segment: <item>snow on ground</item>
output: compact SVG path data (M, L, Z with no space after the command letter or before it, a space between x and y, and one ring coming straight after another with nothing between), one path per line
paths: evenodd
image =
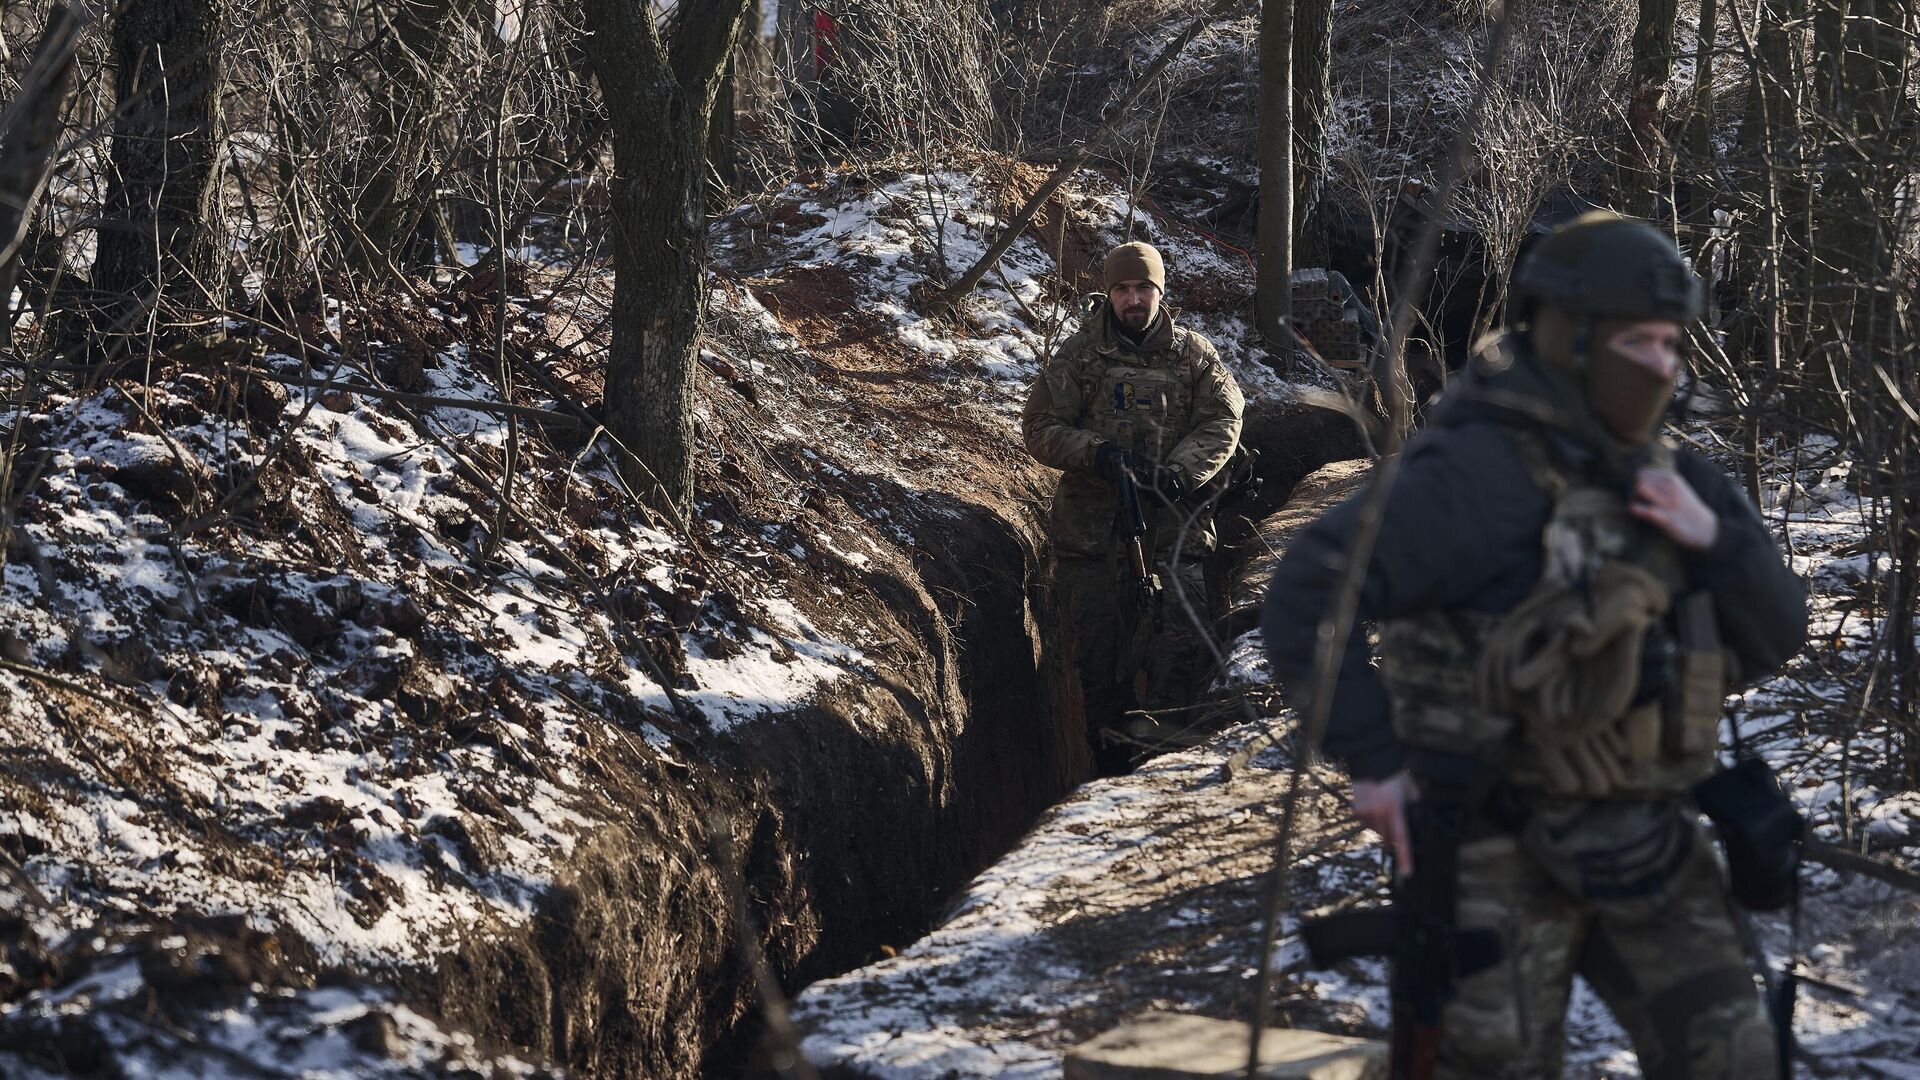
M794 483L748 531L728 502L742 492L710 483L688 532L631 512L604 442L566 447L523 439L507 515L500 511L509 424L488 411L450 406L407 410L343 387L412 377L416 389L439 397L500 401L493 363L477 343L492 302L455 291L361 307L321 297L301 314L312 366L266 342L255 365L340 382L330 388L230 382L187 367L52 395L12 421L21 499L0 585L0 732L13 760L0 785L0 881L27 951L0 955L0 1025L33 1038L0 1046L0 1069L21 1069L69 1042L110 1043L134 1071L183 1076L227 1060L320 1075L433 1073L470 1059L517 1070L409 1012L382 975L427 965L465 940L525 926L574 845L614 812L596 785L595 753L610 743L675 762L694 743L802 707L838 680L871 678L870 652L891 646L837 607L835 576L877 573L939 533L945 491L1033 510L1041 489L979 491L978 454L1037 475L1017 444L1017 411L1042 355L1069 330L1079 298L1055 288L1053 258L1026 236L954 320L928 317L913 286L929 273L944 281L985 251L999 205L983 170L897 175L875 185L844 174L773 200L787 233L771 244L722 223L701 424L717 454L760 454L767 475ZM177 1030L157 1030L144 1009L163 989L175 922L212 941L183 964L285 955L290 973L232 972L230 993ZM533 279L509 287L512 342L592 322L605 277L588 274L563 297ZM1251 294L1251 282L1197 237L1143 218L1192 284ZM1100 249L1122 238L1114 189L1089 173L1068 197L1079 229ZM1210 313L1207 325L1246 381L1263 379L1244 324ZM371 1046L364 1064L326 1064L343 1031ZM755 405L753 427L729 426L725 382ZM698 717L691 731L652 672L656 660ZM550 410L559 404L522 386L514 400ZM324 971L354 973L328 990L312 983Z
M924 312L915 291L926 282L945 283L975 264L998 234L999 222L1025 196L985 163L974 171L884 172L868 177L840 173L823 183L793 185L779 196L780 214L770 218L757 206L737 212L714 245L721 264L768 278L830 267L853 278L858 309L884 325L894 344L931 362L946 361L991 381L991 394L967 399L1013 419L1043 356L1075 328L1089 294L1098 290L1098 260L1112 244L1144 238L1160 246L1169 270L1169 302L1182 312L1182 323L1207 333L1249 393L1285 394L1284 386L1261 361L1257 336L1242 315L1253 290L1252 271L1243 258L1180 224L1151 217L1143 208L1129 206L1127 194L1097 172L1083 170L1059 197L1069 221L1069 262L1092 260L1092 269L1071 276L1078 291L1060 291L1055 260L1031 231L1017 239L963 308L964 332Z
M1055 1075L1070 1047L1126 1019L1157 1008L1244 1019L1259 943L1258 881L1270 860L1288 769L1279 750L1269 750L1229 781L1220 766L1258 727L1243 724L1191 752L1159 758L1132 776L1087 784L1042 820L1016 850L973 882L936 930L889 960L807 988L793 1004L809 1058L887 1080ZM1814 587L1813 645L1788 671L1741 695L1742 727L1774 762L1824 840L1869 836L1878 856L1911 865L1920 837L1920 800L1874 785L1867 762L1883 750L1879 735L1858 734L1849 748L1836 748L1835 723L1846 711L1844 672L1872 639L1877 625L1856 612L1869 507L1852 491L1830 440L1785 450L1768 488L1768 514ZM1920 898L1880 883L1810 866L1800 945L1803 975L1796 1024L1802 1054L1799 1076L1920 1077ZM1363 960L1334 973L1305 971L1295 914L1384 889L1379 848L1347 823L1337 777L1322 770L1307 801L1292 881L1294 904L1282 923L1276 1022L1321 1030L1380 1035L1388 1023L1383 964ZM1569 1076L1624 1077L1639 1075L1624 1036L1590 990L1579 985L1569 1013ZM1789 947L1788 921L1783 913L1752 917L1775 970ZM1233 678L1248 685L1264 679L1256 631L1234 643ZM1843 783L1842 759L1856 762Z
M803 1048L813 1061L851 1066L865 1074L910 1080L964 1076L1057 1077L1063 1052L1127 1012L1144 1011L1158 1002L1177 1008L1229 1003L1246 990L1251 950L1235 948L1248 928L1256 894L1248 880L1268 866L1284 782L1282 772L1263 768L1222 784L1217 746L1164 757L1130 777L1090 783L1043 818L1020 847L970 884L935 932L888 961L810 986L795 1002L795 1018L808 1033ZM1202 1000L1178 993L1184 987L1199 991Z
M305 412L289 452L305 456L316 487L282 495L333 507L339 565L314 565L296 540L253 536L235 549L209 536L178 539L160 501L188 502L191 483L263 460L268 440L208 417L158 433L138 430L153 410L186 410L211 381L184 375L143 402L114 388L57 405L46 417L46 474L23 532L53 570L44 578L13 562L0 589L0 620L35 668L56 670L75 661L118 685L112 706L86 722L116 735L71 729L38 680L18 670L0 671L9 736L84 782L42 788L43 811L0 821L0 834L34 837L34 876L76 926L99 898L131 911L140 900L209 912L256 911L300 932L328 962L417 959L454 928L525 920L553 855L590 821L570 808L574 784L563 739L550 748L549 779L504 779L496 747L433 746L395 723L481 691L474 678L511 676L538 696L573 679L594 640L608 637L606 618L551 590L554 575L531 540L503 540L497 574L472 575L470 553L447 547L444 524L470 515L471 503L447 483L462 463L431 439L437 431L470 446L499 441L498 423L463 410L412 431L363 403L313 406L296 390L285 409ZM489 787L500 818L516 808L495 857L479 864L455 842L418 844L420 829L476 829L474 784ZM136 758L181 794L185 821L141 803L117 783ZM471 606L427 627L417 597L457 580ZM245 858L271 856L283 872L269 884L247 883L221 849L236 842ZM671 546L665 537L635 530L620 542L631 559ZM339 858L362 865L371 896L341 885ZM335 831L345 851L312 846L310 830ZM446 369L438 373L472 395L476 381ZM640 704L659 708L666 701L656 686ZM714 671L714 685L727 688L732 671Z
M37 1026L52 1031L85 1015L97 1023L85 1036L70 1036L74 1044L59 1067L14 1060L7 1075L22 1080L44 1080L89 1072L102 1048L79 1041L94 1038L121 1048L116 1064L120 1075L155 1080L256 1080L260 1077L298 1077L302 1080L393 1080L450 1074L486 1075L501 1079L554 1075L511 1055L478 1052L470 1035L448 1030L383 992L327 987L256 994L242 991L226 1001L209 1001L209 1022L191 1032L143 1012L149 977L138 958L110 954L83 980L8 1016L14 1032Z
M15 418L25 496L0 588L0 727L14 760L0 804L0 846L40 899L16 909L32 939L63 960L33 978L77 977L121 951L154 919L233 916L297 945L313 970L382 971L427 964L472 937L525 926L571 848L609 809L580 766L602 740L649 746L669 760L686 732L629 621L671 669L682 696L712 733L802 707L831 682L867 674L861 649L771 589L731 605L717 603L689 539L650 526L628 511L604 451L557 458L523 447L514 519L497 508L508 424L488 412L450 406L411 413L342 389L228 385L193 370L174 370L145 384L118 381L85 393L55 393L40 412ZM454 342L420 372L424 393L498 402L491 369ZM73 1011L43 994L0 1009L7 1026ZM252 1039L238 1019L198 1031L210 1048ZM340 336L361 315L334 303L314 329ZM247 1010L298 1017L298 1004L259 996ZM312 374L362 385L373 373L324 365ZM261 364L298 376L310 373L295 357L269 353ZM119 1024L113 1012L87 1008L88 1023ZM333 1029L315 1021L302 1047Z

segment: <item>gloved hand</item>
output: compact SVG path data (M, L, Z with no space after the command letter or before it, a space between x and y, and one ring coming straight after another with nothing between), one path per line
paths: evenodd
M1152 473L1150 489L1154 496L1164 503L1170 506L1186 496L1189 489L1184 472L1176 467L1158 467Z
M1103 443L1096 449L1093 463L1096 474L1109 483L1117 486L1123 476L1134 471L1131 453L1117 443L1109 441Z

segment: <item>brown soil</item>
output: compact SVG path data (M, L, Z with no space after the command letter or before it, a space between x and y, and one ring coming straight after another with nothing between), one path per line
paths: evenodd
M569 719L567 756L583 774L577 805L597 826L564 861L528 927L473 927L434 964L406 972L333 971L328 978L399 985L410 1001L493 1043L512 1045L584 1076L671 1078L737 1074L751 1054L756 1004L732 925L739 910L787 987L851 968L923 933L944 898L1001 853L1087 770L1083 731L1054 702L1071 696L1047 658L1041 512L1054 477L1026 456L1005 411L1007 388L983 381L969 363L933 364L900 346L840 268L798 268L748 285L800 348L724 304L714 312L700 387L700 532L669 556L683 591L631 588L614 596L672 677L696 643L713 654L767 623L760 598L779 595L828 634L861 649L861 671L783 714L716 731L609 694ZM405 731L437 746L488 746L509 775L551 776L544 736L507 737L503 725L540 732L511 670L474 682L475 645L440 625L466 601L424 576L405 633L418 638L418 662L395 675ZM412 574L371 549L308 461L290 454L273 502L247 511L264 535L288 537L286 558L370 576ZM591 528L632 510L607 490L565 480L575 448L559 430L529 433L523 492L541 503L538 524L592 569L613 565ZM1248 437L1269 444L1267 499L1276 499L1339 441L1309 416L1256 410ZM604 295L583 288L581 307L556 323L547 310L513 343L592 403L592 382L573 380L560 338L597 324ZM493 519L492 500L460 474L440 486L473 507L424 526L457 551ZM158 801L193 808L148 758L126 756L112 782ZM478 862L512 823L476 813L438 838ZM293 630L312 620L255 590L219 602ZM325 805L275 828L324 836L335 826ZM217 559L258 559L260 581L277 570L236 531ZM262 841L236 856L236 874L274 875ZM639 738L642 723L671 737L664 753ZM486 447L471 448L477 468L498 468ZM378 880L366 877L363 902L378 905ZM368 416L403 433L414 421ZM330 633L322 618L309 646L317 650ZM729 861L743 868L738 882L717 869ZM715 860L713 832L732 858ZM288 418L256 418L265 432ZM580 604L601 604L578 583Z
M1063 189L1050 196L1036 216L1029 230L1045 251L1055 257L1061 275L1080 293L1101 292L1104 287L1102 264L1109 244L1084 218L1073 211L1071 196ZM1014 161L1007 184L1008 198L1002 212L1002 217L1011 218L1040 188L1053 170Z

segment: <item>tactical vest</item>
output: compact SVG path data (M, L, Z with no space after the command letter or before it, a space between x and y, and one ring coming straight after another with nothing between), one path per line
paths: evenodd
M1532 595L1512 612L1496 615L1451 609L1388 620L1380 630L1381 673L1390 695L1396 732L1404 744L1477 758L1495 765L1518 787L1557 795L1643 797L1684 793L1716 767L1717 733L1731 670L1721 645L1709 595L1687 594L1681 553L1669 539L1637 523L1619 493L1567 473L1535 435L1517 430L1514 439L1535 483L1553 497L1553 508L1542 535L1544 568ZM1655 622L1673 625L1677 633L1673 675L1664 696L1637 706L1626 701L1639 689L1641 640L1627 642L1635 662L1620 695L1620 715L1602 717L1592 753L1601 757L1598 778L1583 770L1570 779L1562 754L1551 748L1560 732L1543 728L1538 712L1519 711L1489 700L1489 679L1484 667L1490 641L1510 645L1516 627L1508 621L1531 609L1591 610L1602 605L1592 587L1612 588L1622 581L1639 582L1646 595L1660 594ZM1652 465L1671 467L1672 449L1663 443L1654 445Z
M1150 356L1137 357L1123 351L1103 355L1104 364L1090 364L1084 388L1088 412L1082 425L1125 447L1139 459L1158 463L1192 427L1192 390L1180 376L1184 361L1191 360L1192 332L1176 327L1170 347Z

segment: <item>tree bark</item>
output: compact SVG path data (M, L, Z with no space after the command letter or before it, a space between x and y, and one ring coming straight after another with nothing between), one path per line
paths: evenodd
M1700 0L1695 64L1695 98L1691 112L1687 140L1688 167L1690 193L1686 213L1690 245L1696 256L1702 251L1711 225L1719 172L1716 166L1717 155L1713 139L1715 97L1713 91L1715 42L1718 32L1717 0ZM1708 268L1699 266L1704 275Z
M586 43L607 107L613 134L614 172L611 188L615 282L604 413L609 432L633 454L621 460L629 482L649 501L688 515L693 499L693 397L698 345L705 305L707 136L714 102L747 0L712 0L697 6L681 4L670 45L647 4L632 0L584 0L583 9L591 34Z
M1259 168L1260 196L1256 243L1256 322L1268 346L1290 357L1293 347L1291 291L1295 197L1293 169L1295 111L1294 78L1295 34L1295 0L1263 0L1260 36Z
M1294 184L1294 265L1325 266L1329 257L1326 228L1324 223L1326 170L1325 151L1327 117L1331 108L1332 0L1294 0L1293 73Z
M1764 359L1763 385L1774 385L1785 365L1785 357L1799 353L1791 339L1795 331L1786 309L1787 280L1804 261L1804 245L1793 241L1804 220L1800 142L1803 116L1793 90L1805 65L1794 33L1787 25L1804 13L1803 0L1758 0L1751 25L1745 21L1740 4L1729 4L1729 16L1747 62L1748 93L1739 131L1741 169L1749 200L1758 204L1759 212L1746 215L1740 226L1740 264L1735 277L1761 297L1758 315L1738 331L1745 355Z
M174 319L225 296L224 230L217 199L221 169L221 100L226 48L223 40L230 0L129 0L116 10L112 33L116 98L120 114L113 128L110 183L98 231L98 251L91 282L111 326L132 330L146 304L161 304Z
M1894 233L1899 195L1911 158L1901 151L1911 138L1911 128L1903 128L1903 69L1907 61L1899 0L1833 0L1829 34L1820 34L1823 18L1816 17L1816 70L1826 72L1817 91L1823 105L1816 116L1825 126L1818 152L1821 175L1832 178L1822 189L1814 211L1816 224L1809 235L1814 320L1809 339L1823 346L1814 352L1807 374L1812 391L1832 403L1820 411L1849 422L1869 453L1880 451L1881 432L1896 417L1873 415L1875 404L1886 397L1874 367L1892 344L1894 269L1900 238Z
M11 298L30 224L49 175L61 122L74 80L74 55L89 15L84 8L55 3L14 102L7 108L11 118L0 138L0 346L12 345Z
M1664 158L1665 143L1662 127L1674 57L1674 35L1677 16L1677 0L1640 0L1634 34L1627 97L1628 128L1620 186L1620 205L1629 213L1651 218L1665 200Z
M738 135L737 116L739 97L738 48L730 49L710 121L707 142L707 154L714 182L716 200L724 200L738 179L737 156Z
M358 231L344 239L354 270L366 279L383 280L387 262L417 224L423 209L420 184L426 172L433 135L433 121L460 53L463 31L476 25L480 12L476 0L396 0L388 17L374 83L384 98L373 104L370 135L360 162L360 176L348 179Z

